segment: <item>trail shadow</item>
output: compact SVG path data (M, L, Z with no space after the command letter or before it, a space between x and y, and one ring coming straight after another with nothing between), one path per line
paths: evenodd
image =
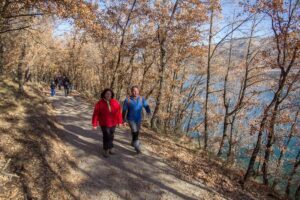
M159 196L163 190L165 190L183 199L194 200L197 198L190 197L178 191L151 177L151 174L164 173L170 174L169 170L156 166L160 161L154 158L149 157L145 158L142 154L143 160L134 157L135 153L134 151L124 147L115 142L114 147L115 145L116 153L120 155L116 158L115 160L113 156L108 159L103 158L99 150L101 140L97 139L98 143L90 143L83 140L69 131L64 133L69 135L60 138L66 142L85 152L86 154L78 153L78 159L81 159L80 156L84 157L88 154L89 156L93 155L97 157L109 167L106 172L99 170L99 172L95 173L90 172L89 169L83 169L78 166L75 167L86 175L90 177L90 179L83 183L80 187L84 187L88 186L87 190L92 191L96 193L100 190L110 190L122 197L126 198L126 193L120 192L126 188L127 192L132 194L134 198L143 198L144 196L135 190L131 191L129 187L135 187L129 182L133 182L140 185L154 185L161 190L154 192L154 196ZM119 187L109 187L113 184L111 182L107 183L101 181L103 176L108 173L109 174L112 170L117 168L119 172L120 171L124 172L123 177L115 181L119 181ZM145 172L139 173L132 169L127 163L141 163L140 166L148 166L149 168L144 168ZM98 185L93 184L95 179L102 183ZM92 169L100 168L96 165L92 166L88 166ZM123 187L127 185L128 187Z
M85 181L80 187L93 192L96 193L102 190L108 190L124 198L128 198L129 195L131 198L144 199L145 191L141 189L140 184L146 188L152 186L152 194L148 194L154 199L162 195L167 192L183 199L187 199L191 200L198 199L192 194L186 194L167 185L173 184L174 180L178 180L183 182L187 181L178 179L178 177L175 170L166 165L160 160L152 156L142 155L136 156L136 153L130 145L129 134L120 133L119 129L116 133L116 137L114 145L115 151L118 155L112 156L108 159L103 158L101 154L102 139L101 132L88 130L90 124L82 126L76 125L83 122L87 124L90 120L90 116L83 120L80 115L73 116L72 113L69 120L63 111L62 113L55 116L61 126L58 131L55 131L60 139L65 143L74 147L76 156L78 160L85 160L85 158L93 156L94 162L98 163L84 168L75 164L76 169L80 171L90 178ZM102 182L103 176L109 176L110 173L116 173L119 177L116 181ZM211 192L214 191L197 184L197 188ZM69 110L71 105L60 102L63 106L63 110L65 108ZM100 165L109 166L109 167L103 169L99 168ZM119 187L110 187L115 184ZM95 184L95 179L96 179L99 184ZM141 169L136 169L139 165ZM169 178L173 176L177 178ZM81 104L80 102L74 104ZM91 116L91 109L89 115Z
M78 199L69 188L69 185L63 181L63 179L60 174L57 173L48 162L51 156L52 146L49 140L55 140L55 134L54 136L49 128L51 124L48 119L47 111L44 105L47 101L44 97L40 90L34 88L30 88L36 96L32 96L28 95L29 101L24 101L23 104L25 108L26 117L25 121L29 128L22 130L28 139L28 140L19 141L24 147L22 154L25 158L23 166L30 165L28 157L29 156L38 160L35 164L33 169L31 169L36 171L32 172L31 176L23 176L23 181L25 186L30 194L34 187L35 192L39 191L39 195L41 199L45 199L54 198L50 196L54 194L55 195L68 196L74 199ZM62 163L57 162L56 165L60 166L63 170L64 167ZM58 186L53 188L52 182L57 182ZM39 179L39 182L33 182L34 179ZM55 160L51 159L52 165ZM32 200L37 197L31 196Z
M196 181L190 181L183 178L178 174L177 170L172 168L172 166L155 157L146 154L137 156L130 144L130 134L123 130L117 129L115 136L114 148L117 154L107 159L103 158L101 154L102 142L101 130L91 131L91 116L93 111L92 107L87 105L81 98L58 98L53 100L53 104L61 111L54 116L60 125L55 132L60 139L74 150L74 154L80 162L72 163L73 167L87 177L84 182L79 183L78 187L83 191L86 191L97 196L103 191L110 191L122 198L129 199L145 199L147 195L151 199L160 199L166 192L178 198L185 199L199 199L199 195L194 195L195 191L201 190L213 195L216 194L225 198L233 198L235 194L222 194L223 190L214 190ZM250 196L246 195L242 199L252 199ZM172 186L178 182L177 187ZM180 186L180 183L186 186ZM185 191L186 188L191 191Z
M8 115L3 118L7 123L13 124L9 130L10 131L0 131L1 136L7 134L12 144L4 149L0 147L2 153L6 159L11 159L11 163L8 169L11 173L17 174L20 178L17 180L21 187L24 198L29 199L52 199L56 196L60 196L64 199L78 199L69 188L68 183L64 182L62 177L57 171L53 169L53 165L58 165L63 171L64 167L63 164L51 159L53 149L52 148L51 139L55 140L55 136L47 128L49 124L46 107L43 105L47 101L39 90L31 87L29 92L25 90L26 93L22 97L18 96L16 87L2 82L1 81L0 85L6 89L4 91L2 87L0 93L1 101L0 108L1 114L5 114L6 112L15 113L12 117ZM15 100L17 100L19 105L22 109L20 111L16 111L16 107ZM18 125L17 121L22 121L22 124ZM14 116L16 112L18 113Z
M0 108L1 114L5 115L9 113L9 112L13 112L17 109L17 105L15 101L15 100L17 96L17 91L15 87L11 85L7 84L9 83L3 82L1 80L0 85L0 100L1 98L0 104ZM13 98L15 99L10 99Z

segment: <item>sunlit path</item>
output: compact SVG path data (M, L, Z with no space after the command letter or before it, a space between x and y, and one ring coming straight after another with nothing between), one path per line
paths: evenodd
M55 116L58 123L58 127L64 132L60 136L68 147L69 151L76 158L73 174L79 182L78 187L72 192L81 199L192 199L216 199L214 192L206 188L201 183L188 183L178 178L175 170L170 168L159 158L154 156L147 150L147 146L143 146L143 154L137 156L135 152L129 144L130 136L127 130L117 129L115 139L115 146L116 154L107 159L101 155L102 136L99 130L95 131L91 130L91 123L92 107L79 97L64 97L60 91L56 97L50 97L56 111Z

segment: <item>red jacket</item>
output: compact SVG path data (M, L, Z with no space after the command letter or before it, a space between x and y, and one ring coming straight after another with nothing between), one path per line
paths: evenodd
M110 104L111 110L109 110L109 107L107 102L103 99L102 99L98 101L98 102L95 106L93 115L92 119L92 123L93 127L101 126L112 127L117 125L118 124L122 124L122 118L121 107L118 101L114 99L112 99L110 100Z

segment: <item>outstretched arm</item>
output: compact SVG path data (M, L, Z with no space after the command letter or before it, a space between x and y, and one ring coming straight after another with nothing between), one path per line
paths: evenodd
M148 114L152 113L151 112L150 108L147 101L144 99L144 96L142 100L143 102L143 106L147 113Z

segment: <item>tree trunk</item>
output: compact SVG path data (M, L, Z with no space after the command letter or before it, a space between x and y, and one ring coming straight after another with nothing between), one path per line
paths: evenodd
M287 185L285 191L286 196L289 197L290 193L290 187L292 183L292 180L297 171L298 166L300 166L300 151L299 149L297 156L296 156L294 165L291 173L289 177L288 176Z
M232 153L233 141L233 135L234 125L236 118L236 114L238 113L235 113L232 118L232 119L230 123L230 127L229 140L228 144L229 146L227 154L227 159L230 163L233 159L231 158L233 157Z
M23 95L24 93L24 85L23 70L25 59L24 61L26 54L26 46L24 43L21 48L21 54L20 54L18 66L17 70L17 74L19 89L19 94Z
M253 151L251 156L250 159L247 170L244 176L243 185L248 179L248 178L254 174L254 167L255 161L260 150L262 137L264 127L265 127L266 122L268 113L272 105L271 103L265 110L264 113L263 118L260 124L260 128L258 134L256 144Z
M217 156L221 156L222 154L222 149L224 145L224 141L226 137L227 128L228 124L227 119L228 109L227 105L226 108L224 109L226 109L223 122L223 129L222 136L219 148L217 155Z
M134 0L129 13L128 14L125 26L122 29L121 41L120 41L118 53L116 65L114 68L112 80L110 86L111 89L114 89L118 71L120 64L123 51L124 40L125 38L125 34L129 25L130 20L132 12L133 12L137 0Z
M300 107L298 107L298 109L295 115L295 117L292 124L291 128L288 134L288 139L286 143L285 143L281 149L280 154L277 161L275 170L274 174L277 175L278 173L279 168L280 168L283 156L285 151L288 147L293 136L294 131L296 126L296 122L297 122L300 111ZM279 180L278 181L278 177L277 176L273 182L272 187L273 191L275 187L277 185Z
M194 109L195 105L195 101L193 101L192 106L192 108L189 120L188 121L186 132L186 134L188 134L190 130L191 126L191 124L193 117L194 111L195 107Z
M143 57L144 59L144 63L145 67L143 69L143 73L142 78L140 91L141 93L145 93L144 88L145 81L146 75L149 70L154 63L154 62L156 58L155 53L154 54L152 57L152 59L149 64L147 64L145 54L147 53L145 53Z
M158 94L156 98L156 104L155 108L153 112L153 115L151 119L151 127L153 128L157 128L156 121L158 116L158 112L160 108L162 97L162 92L164 84L165 65L165 57L166 51L164 46L165 38L162 38L160 44L160 74L159 83Z
M300 199L300 184L299 184L296 190L295 195L295 199L294 197L295 200Z
M274 135L274 127L277 114L279 104L278 100L275 105L274 109L272 113L272 119L271 117L270 123L267 140L266 148L265 153L264 160L262 168L263 176L263 181L265 185L268 185L268 165L269 159L271 152L271 148L273 143Z
M180 0L176 0L176 1L174 4L170 18L168 23L167 26L162 29L159 27L158 26L157 34L157 38L159 42L160 52L160 61L159 59L160 67L160 74L159 83L158 94L156 98L156 105L154 110L153 115L151 119L151 127L153 128L157 128L156 124L158 112L160 109L161 102L162 98L162 91L164 84L166 61L166 51L165 46L166 38L168 34L169 25L170 25L174 17L179 1Z
M171 91L171 95L169 99L168 98L167 109L168 117L164 126L164 132L167 132L167 129L170 128L171 124L170 126L172 115L173 111L172 113L173 102L174 96L175 85L173 83L170 90ZM173 78L172 82L175 82L177 78L177 74L175 70L173 73Z
M223 123L223 128L222 137L217 155L217 156L221 156L222 154L222 149L224 145L224 141L226 137L226 135L228 124L228 114L229 104L227 101L227 85L229 72L231 65L232 52L233 40L233 31L234 27L233 23L232 23L230 40L230 44L229 51L227 67L226 74L224 79L223 96L223 104L225 111Z
M205 103L204 107L205 111L204 116L204 150L207 150L208 142L208 104L209 92L210 76L211 58L211 52L212 40L213 34L212 36L213 22L214 12L214 8L212 5L211 8L210 21L209 34L208 53L207 68L206 87Z
M0 34L0 75L3 74L4 70L4 44L2 36Z

